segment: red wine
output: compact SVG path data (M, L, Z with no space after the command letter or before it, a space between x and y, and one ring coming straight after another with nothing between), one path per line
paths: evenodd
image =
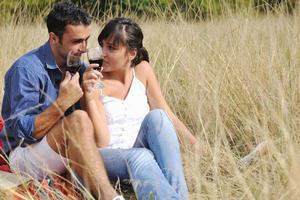
M97 64L100 66L97 67L92 68L99 71L103 70L102 69L102 67L103 59L89 59L89 63L92 64Z
M78 73L78 71L81 66L82 65L75 65L73 66L66 66L66 71L68 71L72 74L75 74L77 71Z

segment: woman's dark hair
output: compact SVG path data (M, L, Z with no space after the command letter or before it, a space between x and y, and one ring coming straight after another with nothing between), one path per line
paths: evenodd
M89 25L91 22L91 18L87 12L83 9L78 7L70 1L64 1L54 5L53 9L51 10L46 19L47 26L49 34L51 32L52 32L56 34L59 38L61 42L62 38L65 28L68 24L74 25L80 25L78 24Z
M147 51L143 46L143 34L141 29L137 23L130 19L129 18L119 17L120 18L115 18L108 22L103 29L100 34L98 38L98 42L101 47L102 45L103 40L107 39L112 36L113 36L114 41L113 42L114 45L119 45L120 43L126 46L129 51L135 49L137 50L137 54L136 56L132 61L131 67L132 66L133 67L140 63L140 62L144 60L148 62L149 62L149 56Z

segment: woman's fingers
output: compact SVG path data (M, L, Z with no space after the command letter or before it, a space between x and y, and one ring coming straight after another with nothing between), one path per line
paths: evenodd
M100 66L97 64L90 64L86 70L85 73L87 79L96 79L103 78L103 76L101 72L95 69Z
M97 80L89 79L91 80L87 80L83 82L84 91L89 92L93 91L95 88L95 86L97 82Z

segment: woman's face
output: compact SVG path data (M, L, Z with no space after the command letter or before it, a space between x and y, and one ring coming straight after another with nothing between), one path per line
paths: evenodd
M124 70L129 67L130 67L131 63L131 58L130 54L127 49L126 46L120 43L118 45L114 44L113 43L114 39L113 37L109 37L108 39L103 40L102 44L103 60L103 72L108 72L118 70Z

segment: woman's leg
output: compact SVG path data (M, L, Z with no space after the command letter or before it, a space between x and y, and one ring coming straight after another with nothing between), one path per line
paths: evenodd
M120 149L110 149L101 149L99 150L103 159L108 175L111 180L124 179L130 179L138 199L151 199L152 195L153 199L181 199L165 178L164 175L155 160L152 153L148 149L142 148Z
M181 199L188 199L188 191L186 183L184 176L182 163L179 144L176 133L172 123L167 115L162 109L156 109L149 112L146 116L141 126L140 132L134 145L134 147L144 147L150 149L153 153L156 160L162 171L169 183L181 197Z

